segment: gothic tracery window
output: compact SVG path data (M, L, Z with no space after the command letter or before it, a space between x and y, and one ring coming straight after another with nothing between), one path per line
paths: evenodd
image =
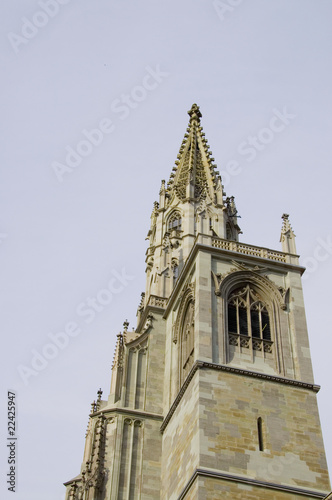
M182 220L179 212L173 212L173 213L169 219L168 222L168 230L171 231L175 230L176 231L181 231Z
M269 311L267 306L258 294L248 285L237 289L232 292L228 299L228 332L229 344L243 348L248 348L257 351L272 352L271 332Z

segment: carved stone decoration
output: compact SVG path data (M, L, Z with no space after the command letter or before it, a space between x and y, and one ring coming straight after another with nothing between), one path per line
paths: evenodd
M174 273L174 269L178 266L178 259L174 258L172 258L171 263L171 268Z
M176 344L177 342L176 324L174 323L172 326L172 335L173 343Z
M146 265L146 269L145 272L151 271L153 267L154 259L152 255L150 255L147 259Z
M98 491L102 485L104 479L105 471L103 464L104 462L105 436L105 426L107 421L103 414L98 417L98 418L94 428L94 439L93 448L91 451L90 459L86 462L86 466L82 473L82 487L83 491L87 491L91 489Z
M97 393L97 399L95 407L96 411L99 411L101 403L101 397L103 393L103 392L100 388Z
M207 207L206 196L202 196L199 204L196 210L196 214L199 215L200 215L204 212L207 212Z
M195 283L193 282L189 283L187 282L179 296L179 298L181 301L184 296L184 295L188 293L188 289L189 290L194 298L195 294Z
M163 297L159 297L154 295L150 295L149 301L149 305L162 308L166 308L167 300L167 299Z
M232 264L236 266L237 270L250 271L257 272L264 272L268 269L265 267L256 265L254 266L249 266L246 264L242 262L239 262L235 260L231 260Z
M71 486L69 492L69 500L75 500L77 498L76 494L78 487L76 482L74 482Z
M220 288L222 281L229 275L233 273L238 271L239 270L235 268L231 268L229 271L223 274L219 273L214 273L212 270L211 272L213 280L215 287L215 293L218 297L219 296L221 295Z
M283 305L280 307L284 310L288 309L287 308L287 305L289 301L289 297L290 289L288 288L286 289L282 287L278 287L278 289L283 300Z
M285 300L287 300L288 294L288 290L284 290L282 287L278 287L267 275L262 276L258 273L262 271L264 268L245 270L240 270L232 268L230 271L222 275L220 274L216 274L212 271L211 271L215 287L215 293L217 296L221 296L223 292L222 291L226 280L228 281L232 276L234 279L237 278L237 281L249 281L259 286L268 291L271 296L275 298L279 306L284 311L287 307Z
M170 240L169 238L170 234L167 230L163 238L163 245L164 249L165 249L170 246Z
M144 309L145 293L146 292L142 292L141 295L141 299L139 304L137 310L136 316L140 319L141 316Z
M191 300L194 305L195 301L195 283L193 282L187 284L180 295L180 301L181 301L177 316L177 320L173 329L173 343L177 343L179 336L182 320L182 318L188 303Z
M141 427L143 426L143 422L142 420L129 418L128 417L124 419L124 424L126 424L130 426L134 425L137 426Z
M117 341L115 349L113 361L112 365L112 369L117 368L122 369L123 367L123 357L125 340L125 336L120 332L117 336Z
M142 333L144 333L149 330L152 326L152 320L154 319L154 315L153 317L152 313L149 313L147 317L147 319L144 326L142 330Z

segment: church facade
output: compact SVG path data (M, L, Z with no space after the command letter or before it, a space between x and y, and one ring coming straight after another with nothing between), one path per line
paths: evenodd
M299 264L294 235L287 213L282 216L281 251L246 244L239 241L240 230L234 198L226 196L201 125L201 112L195 103L189 112L189 124L168 183L162 180L158 203L154 203L148 235L149 245L146 255L146 288L137 311L137 329L130 332L127 321L118 336L112 370L111 389L108 399L103 399L101 390L91 408L82 465L78 476L66 483L66 500L211 500L224 499L273 500L320 499L327 498L330 487L316 398L319 387L314 383L306 324L301 279L304 269Z

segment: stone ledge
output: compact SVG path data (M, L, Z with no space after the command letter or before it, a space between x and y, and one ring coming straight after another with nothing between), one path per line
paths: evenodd
M163 421L163 416L159 414L152 413L143 411L138 409L125 408L121 407L115 407L113 408L106 408L102 409L97 412L90 414L90 417L95 417L103 415L103 416L107 416L108 414L112 414L116 413L135 417L139 417L147 419L159 420Z
M326 499L326 493L294 487L292 486L284 485L262 481L255 479L223 473L207 469L196 469L179 496L178 500L184 499L194 481L199 477L207 477L215 479L231 481L256 487L261 487L265 489L269 489L281 491L287 493L294 493L301 496L320 499Z

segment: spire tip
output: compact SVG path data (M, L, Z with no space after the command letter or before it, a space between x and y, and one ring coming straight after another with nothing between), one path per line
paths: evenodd
M199 106L195 103L194 103L191 108L188 112L189 115L191 120L194 118L197 118L198 120L199 121L202 116Z

